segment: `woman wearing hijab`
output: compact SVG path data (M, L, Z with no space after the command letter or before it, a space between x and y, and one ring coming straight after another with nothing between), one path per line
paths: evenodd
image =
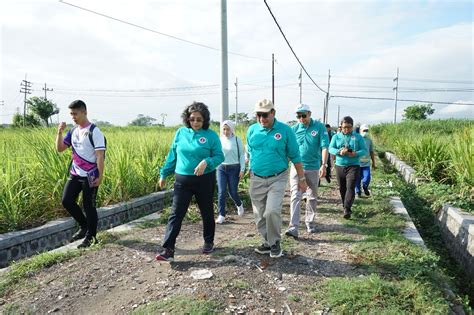
M235 126L233 122L229 120L225 120L221 125L221 134L220 139L225 160L217 169L218 201L218 216L215 223L222 224L225 220L225 209L227 194L227 190L237 207L238 216L242 216L244 214L244 210L242 202L238 194L238 184L245 171L245 154L243 145L241 139L235 135Z

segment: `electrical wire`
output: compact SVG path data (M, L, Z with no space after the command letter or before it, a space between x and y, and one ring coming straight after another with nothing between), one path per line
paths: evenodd
M271 10L266 0L264 0L265 5L266 5L269 12L273 18L282 35L293 54L303 70L308 77L318 89L322 92L327 94L329 92L327 92L323 89L313 80L311 76L307 71L303 64L302 64L285 35L283 31Z
M221 51L221 49L188 40L172 35L161 32L136 24L117 18L89 9L76 5L67 2L62 0L59 0L59 2L79 9L84 11L98 15L115 21L147 31L164 36L183 42L197 46L205 48L216 51ZM236 55L238 56L265 61L269 61L270 60L258 57L251 56L239 53L233 52L228 51L228 54Z

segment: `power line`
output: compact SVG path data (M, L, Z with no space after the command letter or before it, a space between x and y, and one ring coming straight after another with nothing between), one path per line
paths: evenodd
M59 0L59 2L79 9L84 11L98 15L115 21L147 31L164 36L180 41L197 46L220 52L222 50L217 48L203 44L184 39L176 36L164 33L142 26L117 18L89 9L69 3L62 0ZM228 51L229 54L231 54L247 58L255 59L265 61L269 61L266 59L242 54Z
M269 12L273 18L276 24L285 40L290 49L301 67L309 78L318 89L324 93L328 93L320 87L312 78L296 54L291 45L287 39L275 16L273 14L266 0L264 0L265 5L266 5Z
M463 103L443 102L437 101L423 100L403 99L398 99L399 102L417 102L435 104L444 104L460 106L474 106L474 103ZM391 98L373 97L360 97L356 96L336 95L332 95L331 98L340 98L357 99L361 99L382 100L388 100L392 101L396 99L395 98Z

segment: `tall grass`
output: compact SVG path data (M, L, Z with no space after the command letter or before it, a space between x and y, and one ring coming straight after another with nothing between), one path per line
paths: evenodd
M420 176L424 177L428 180L453 186L463 197L474 200L474 167L473 150L474 120L450 119L447 120L405 121L398 124L383 124L372 127L371 131L377 144L387 150L392 151L415 168Z
M0 165L0 233L36 226L53 218L67 215L61 204L61 197L63 188L68 175L68 168L71 158L70 150L60 154L55 151L55 128L42 129L0 129L0 157L3 161ZM122 128L114 127L103 130L106 135L108 142L105 165L105 177L98 194L98 205L105 205L144 195L159 190L157 184L159 177L158 169L163 163L174 135L175 128L145 127L130 127Z

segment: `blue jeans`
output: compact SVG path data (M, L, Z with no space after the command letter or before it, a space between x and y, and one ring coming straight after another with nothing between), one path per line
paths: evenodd
M221 164L217 169L218 200L218 214L225 217L225 209L227 194L227 187L231 197L237 206L243 205L238 193L238 188L240 168L240 164L224 165Z
M370 167L360 167L360 176L357 178L355 190L357 194L358 193L361 192L361 181L362 183L363 188L368 189L370 182L371 178L371 174Z

